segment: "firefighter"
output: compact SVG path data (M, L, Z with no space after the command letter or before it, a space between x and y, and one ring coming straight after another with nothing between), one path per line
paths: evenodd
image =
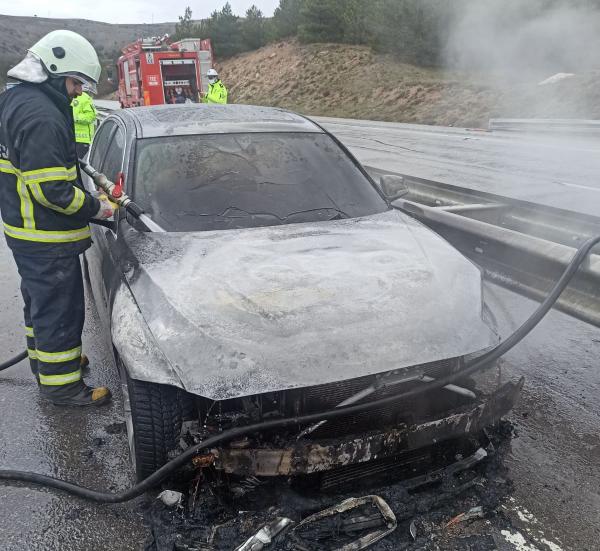
M175 90L173 97L173 103L177 104L181 104L185 103L187 98L183 91L183 89L181 86L177 86L176 85Z
M203 98L203 103L214 104L227 104L227 99L228 93L226 88L220 79L216 70L212 68L207 71L207 76L209 83L208 91Z
M83 84L94 90L101 70L96 51L85 38L71 31L57 30L46 35L30 48L25 58L8 72L8 76L21 81L19 85L0 95L0 207L6 241L11 249L21 278L21 289L24 301L25 330L31 367L38 381L41 396L55 404L63 406L94 406L109 402L111 395L108 387L91 388L83 382L81 372L81 337L84 321L84 293L79 255L91 245L89 222L91 218L106 219L113 215L113 205L104 197L97 198L83 191L77 161L71 100L81 95Z
M80 96L74 98L71 103L75 127L76 150L78 158L83 159L87 153L94 135L97 117L97 113L90 93L91 89L84 85Z

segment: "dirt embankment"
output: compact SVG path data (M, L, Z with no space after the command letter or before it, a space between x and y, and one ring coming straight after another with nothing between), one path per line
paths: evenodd
M436 69L423 68L401 63L388 56L377 55L366 47L329 44L300 45L295 40L275 44L225 60L220 65L221 75L230 92L231 102L280 106L308 114L428 124L474 127L486 126L491 117L586 118L600 118L600 73L581 75L546 86L537 86L539 78L527 76L508 82L499 75L473 75Z

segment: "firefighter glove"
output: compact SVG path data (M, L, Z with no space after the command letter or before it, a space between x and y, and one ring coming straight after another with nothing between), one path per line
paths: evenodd
M93 218L100 220L105 220L113 217L115 211L119 206L109 200L106 195L103 194L97 197L100 203L100 207L97 213Z

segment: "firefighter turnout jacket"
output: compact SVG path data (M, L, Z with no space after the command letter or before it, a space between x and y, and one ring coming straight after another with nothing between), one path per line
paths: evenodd
M80 254L91 245L91 236L88 221L99 211L100 203L97 199L84 192L81 183L75 147L73 114L69 99L46 83L39 84L21 83L0 95L0 208L7 243L14 253L52 257Z
M75 138L78 143L90 144L94 135L97 113L91 97L88 93L84 92L78 97L73 99L71 103L73 110L73 115L75 126Z
M203 99L203 103L214 104L227 104L227 99L228 93L226 88L220 79L213 84L209 84L208 90Z

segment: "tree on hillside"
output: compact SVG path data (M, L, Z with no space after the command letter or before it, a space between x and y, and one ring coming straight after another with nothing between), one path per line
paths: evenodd
M280 0L279 5L275 10L272 20L272 38L277 39L286 38L297 34L301 16L300 13L305 0Z
M450 19L452 7L451 2L439 0L373 0L373 13L370 44L377 50L392 53L405 61L422 65L435 65L440 63L442 56L444 29Z
M220 11L214 11L209 19L204 21L201 29L203 33L203 37L207 37L211 39L216 56L229 57L244 51L241 35L241 27L239 17L233 14L231 6L228 1Z
M413 47L409 50L409 61L424 66L435 66L443 63L443 51L448 30L448 22L451 16L452 7L449 2L436 0L423 0L422 3L412 3L408 14L414 23L411 27L412 33L408 35Z
M298 30L298 37L303 42L339 42L343 40L343 24L344 0L305 0L301 8L300 14L301 20Z
M251 50L257 49L261 47L266 43L265 34L265 21L262 13L257 6L253 5L246 11L245 19L241 23L242 40L245 48Z
M193 24L192 17L192 12L189 6L185 8L184 16L178 16L179 22L175 27L175 33L174 38L176 41L185 38L193 38L197 30L197 26Z
M371 20L373 12L373 2L366 0L345 0L343 3L342 18L341 16L342 23L343 41L352 44L364 44L368 42L370 38L370 32Z

